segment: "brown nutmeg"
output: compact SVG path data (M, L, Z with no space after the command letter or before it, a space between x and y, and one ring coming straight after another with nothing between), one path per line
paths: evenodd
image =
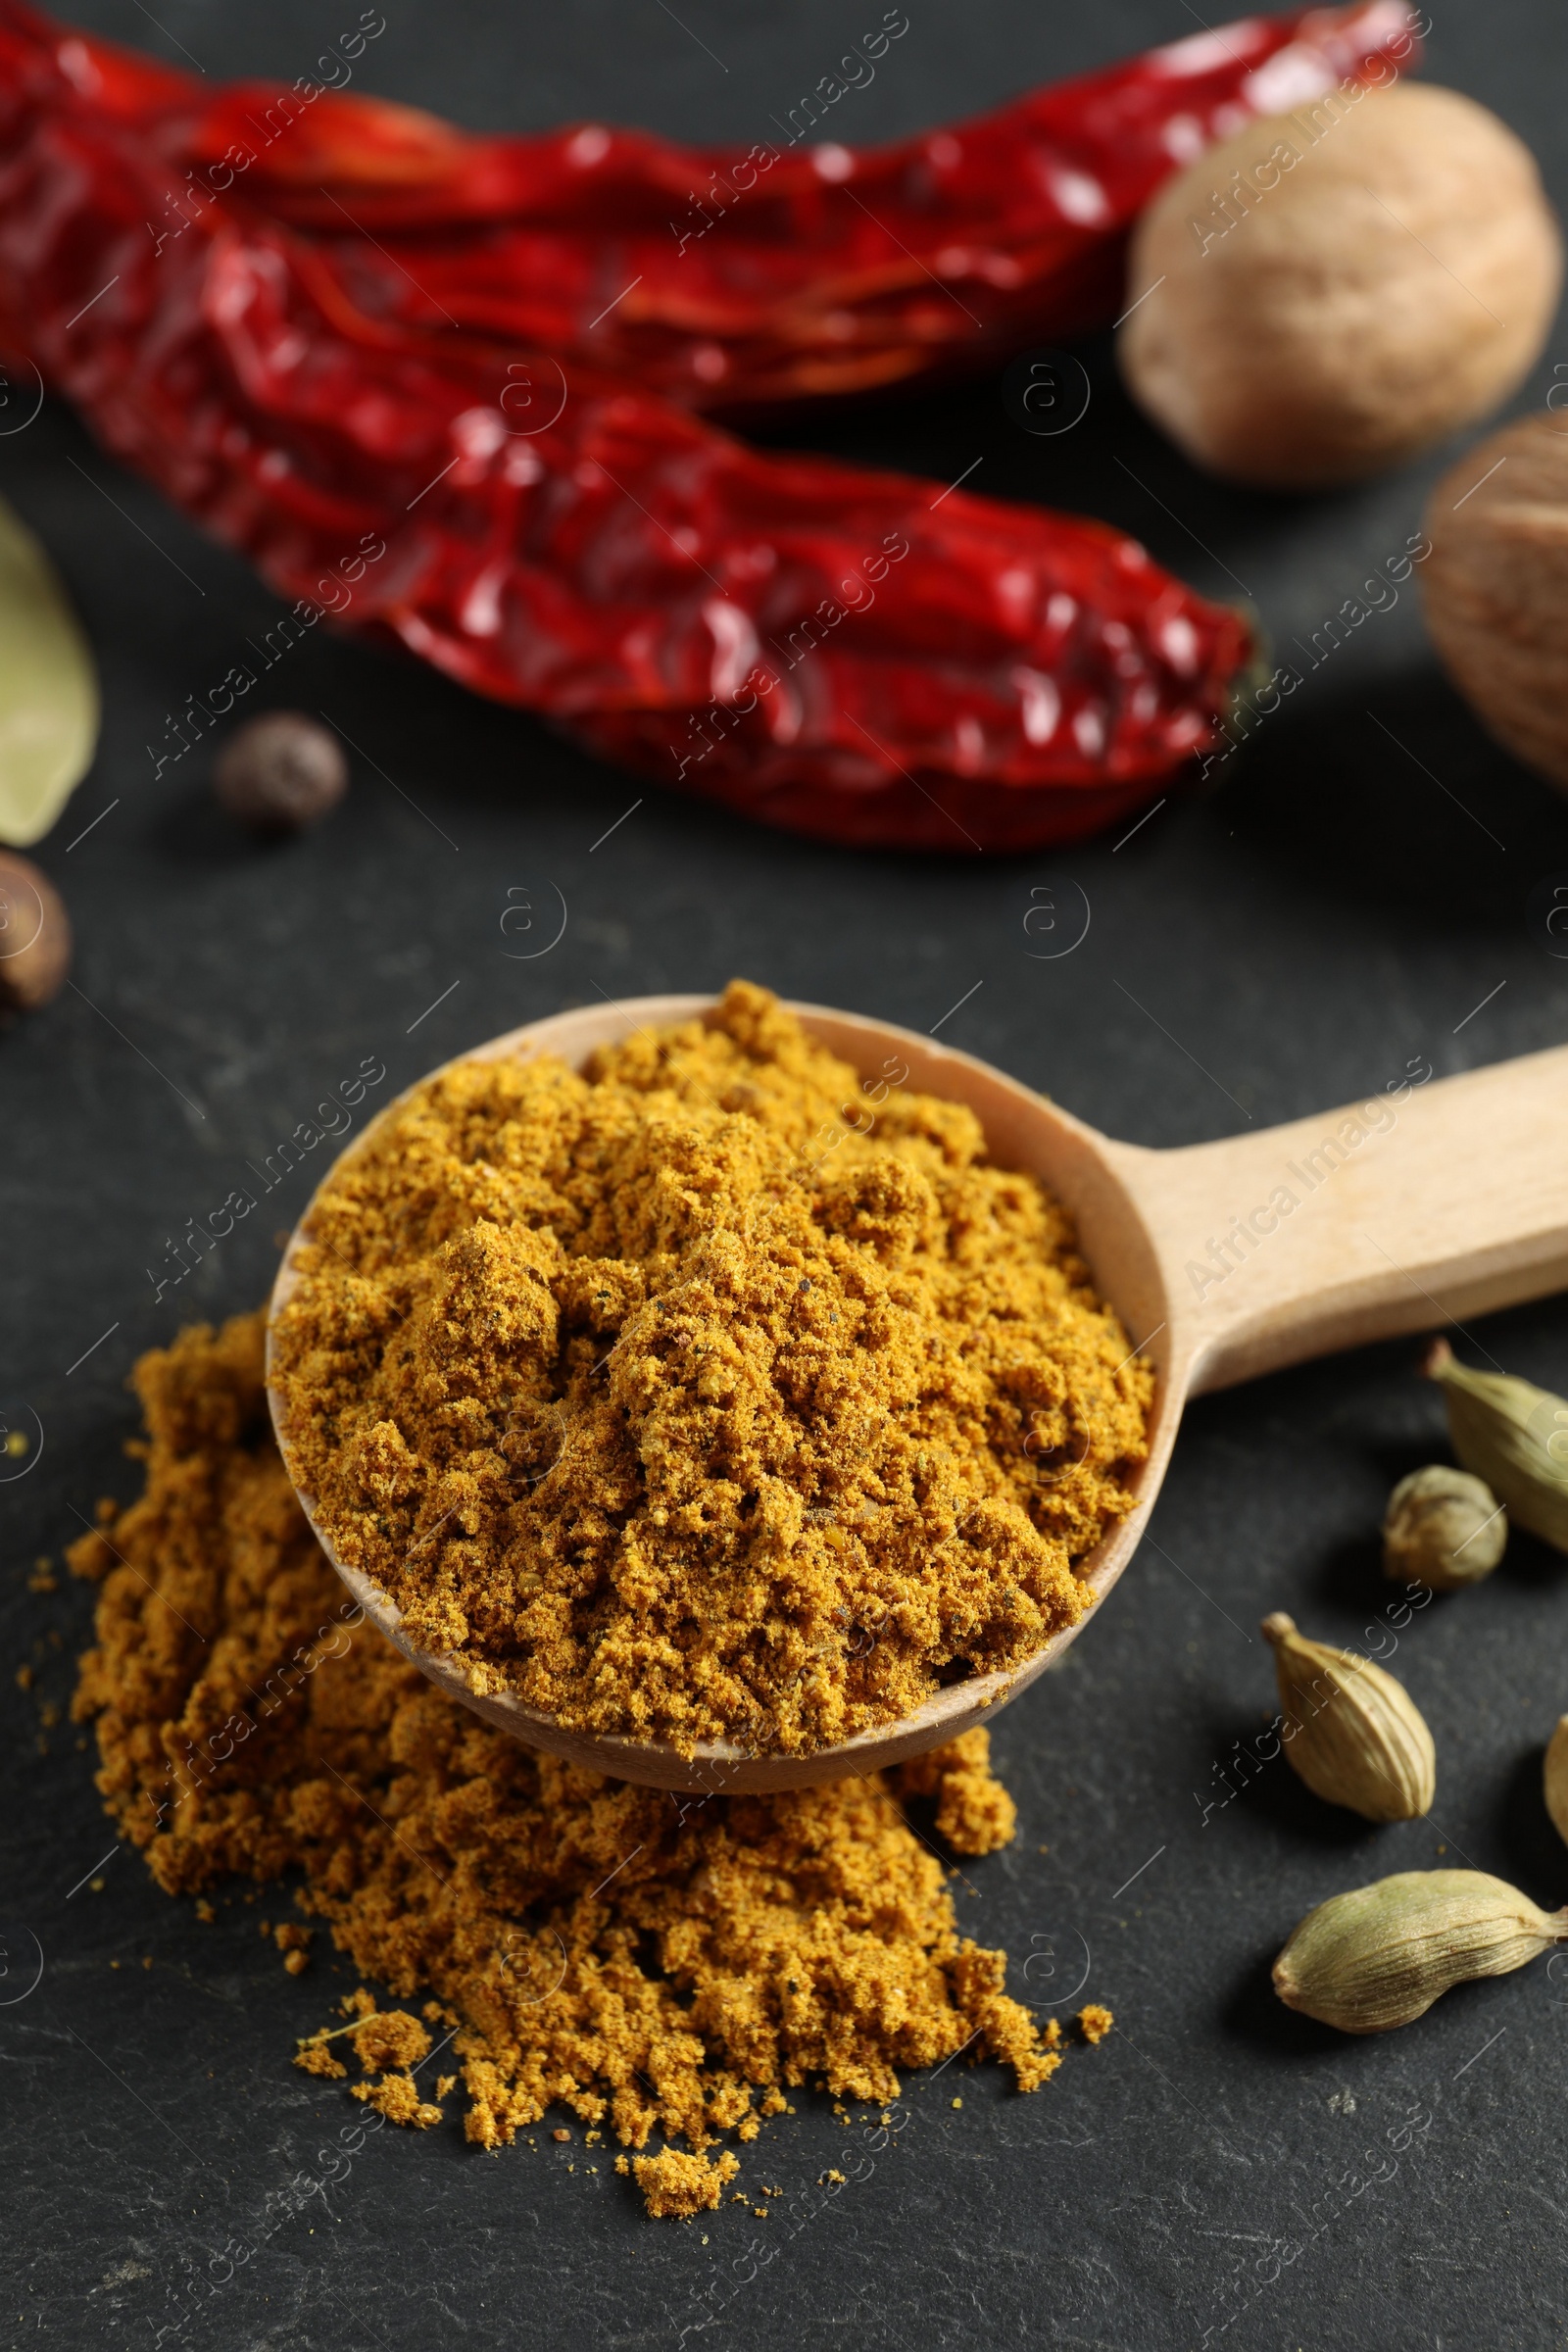
M1435 486L1424 521L1432 551L1421 571L1428 627L1448 675L1492 734L1521 760L1559 785L1568 787L1568 640L1562 617L1568 607L1568 416L1545 412L1510 424L1466 453Z
M214 767L213 784L219 801L232 817L255 832L275 834L297 831L321 819L342 797L348 785L347 764L336 734L301 712L284 710L266 713L246 722L227 739Z
M1127 318L1117 340L1122 370L1133 396L1196 462L1238 482L1301 489L1358 479L1404 461L1492 411L1519 385L1542 350L1555 311L1562 270L1562 242L1529 150L1489 111L1454 91L1401 83L1382 90L1339 90L1310 106L1246 125L1168 182L1143 217L1130 248Z
M0 1016L33 1010L48 1003L65 984L72 958L72 932L65 906L49 878L29 860L12 852L0 852Z

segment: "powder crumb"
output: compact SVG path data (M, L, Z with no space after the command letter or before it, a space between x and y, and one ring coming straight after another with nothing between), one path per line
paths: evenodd
M324 2079L346 2079L348 2069L325 2043L311 2042L302 2046L295 2054L293 2064L303 2072Z
M650 2215L659 2218L688 2218L703 2210L716 2210L724 2185L739 2173L739 2160L727 2149L710 2162L704 2157L667 2148L659 2155L632 2158L631 2169Z
M293 1923L281 1923L272 1930L273 1940L282 1955L284 1970L295 1976L301 1975L309 1965L309 1947L316 1932Z
M1113 2016L1109 2009L1099 2005L1090 2004L1077 2013L1076 2022L1085 2040L1092 2044L1097 2044L1108 2034L1114 2023Z
M963 2101L961 2097L954 2097L951 2103L952 2108L956 2111L961 2109L963 2105Z
M352 2086L351 2095L372 2106L392 2123L423 2130L439 2124L443 2119L443 2110L437 2105L422 2101L412 2076L407 2074L391 2074L375 2084L360 2083Z
M96 1894L104 1891L106 1882L102 1876L97 1876L90 1881L89 1891Z
M407 2071L421 2062L428 2054L432 2044L428 2034L416 2017L402 2010L382 2012L361 2024L350 2036L365 2072Z
M954 1679L1023 1663L1089 1605L1075 1568L1133 1507L1130 1474L1145 1457L1152 1375L1093 1289L1065 1213L1034 1177L992 1166L978 1119L962 1104L910 1092L897 1056L863 1082L763 990L737 981L705 1017L598 1051L579 1073L553 1057L461 1062L412 1090L329 1174L309 1214L294 1293L273 1323L273 1377L294 1473L340 1556L393 1595L410 1640L461 1661L476 1692L508 1690L570 1728L802 1754L906 1715ZM983 1777L949 1776L938 1830L965 1851L990 1851L1011 1835L1012 1802Z
M916 1758L901 1767L902 1784L908 1795L938 1797L935 1825L937 1835L965 1855L985 1855L1011 1841L1016 1828L1015 1802L988 1771L989 1735L982 1730L962 1735L944 1748Z
M834 2184L839 2185L847 2184L847 2177L836 2169L829 2169L825 2174L819 2177L818 2185Z
M217 1915L213 1905L206 1897L197 1898L194 1907L195 1916L202 1924L215 1924Z
M33 1669L30 1664L24 1663L16 1669L15 1680L16 1686L24 1691L29 1690L32 1687L34 1678Z
M768 2209L764 2207L760 2206L753 2209L757 2219L764 2219L768 2218Z
M436 2101L444 2101L457 2086L459 2079L457 2075L443 2075L438 2078L436 2085Z
M554 2140L560 2143L569 2142L571 2138L570 2129L563 2128L558 2128L553 2131L552 2136Z
M1006 1958L960 1934L943 1868L906 1820L906 1768L780 1794L718 1797L682 1815L664 1796L531 1751L449 1700L367 1625L342 1640L346 1599L305 1523L270 1434L262 1378L263 1319L193 1329L140 1360L135 1376L147 1420L146 1494L72 1546L72 1570L97 1585L96 1645L83 1660L74 1712L97 1728L100 1789L120 1837L140 1849L161 1888L200 1898L231 1874L273 1888L285 1879L348 1962L447 2032L457 2029L469 2141L496 2151L536 2126L558 2100L633 2151L658 2134L702 2154L757 2113L794 2112L785 2092L808 2082L869 2108L899 2097L904 2078L964 2052L1004 2062L1027 2090L1057 2062L1030 2012L1004 1995ZM336 2004L356 2042L381 2048L388 2080L354 2086L391 2120L428 2126L440 2118L408 2074L431 2042L408 2010L385 2016L363 1984ZM320 1660L290 1705L260 1721L228 1761L191 1768L301 1648ZM950 1775L973 1792L988 1765L983 1732L919 1761L920 1784L941 1811ZM298 2063L328 2082L338 2061L318 2044Z

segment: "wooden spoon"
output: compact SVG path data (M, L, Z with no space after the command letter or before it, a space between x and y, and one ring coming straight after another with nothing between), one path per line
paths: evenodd
M1035 1172L1071 1211L1097 1285L1158 1374L1147 1461L1133 1482L1141 1505L1081 1565L1097 1607L1019 1665L942 1689L906 1718L808 1755L750 1754L726 1742L704 1743L689 1760L662 1741L576 1733L510 1697L471 1692L458 1661L419 1650L403 1636L400 1609L361 1572L337 1559L305 1493L299 1496L325 1554L368 1619L449 1694L531 1745L645 1786L710 1792L788 1788L868 1771L915 1755L986 1721L1059 1657L1117 1581L1137 1545L1168 1462L1184 1398L1348 1346L1451 1322L1568 1287L1568 1047L1423 1086L1400 1079L1349 1108L1200 1146L1157 1151L1114 1143L986 1063L892 1025L810 1004L793 1005L808 1031L862 1074L878 1073L889 1054L907 1062L911 1088L967 1103L981 1119L995 1163ZM458 1059L521 1057L548 1051L578 1066L593 1048L690 1019L716 1001L707 996L659 996L563 1013L511 1032ZM286 1250L271 1298L272 1317L291 1296L309 1208ZM291 1450L275 1389L269 1394L285 1463ZM349 1149L361 1151L393 1104Z

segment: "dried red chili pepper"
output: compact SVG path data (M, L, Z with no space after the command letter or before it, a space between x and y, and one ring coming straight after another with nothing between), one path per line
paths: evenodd
M428 116L312 84L242 83L213 96L192 77L126 69L107 44L79 41L80 57L105 74L105 95L158 140L184 190L232 191L332 246L361 309L437 333L459 325L624 374L686 405L730 413L985 367L1033 338L1063 338L1108 322L1122 303L1125 234L1161 179L1250 115L1305 106L1346 78L1388 78L1416 53L1412 13L1400 0L1368 0L1362 5L1251 18L1042 90L971 122L866 151L803 138L844 120L828 108L849 89L836 74L789 113L778 145L696 150L636 131L586 124L538 137L473 137ZM892 9L858 60L872 72L906 17Z
M384 629L472 687L562 719L598 748L770 819L840 839L944 849L1019 847L1079 833L1124 810L1205 738L1248 646L1239 616L1205 603L1106 527L811 459L769 459L622 381L468 334L432 338L362 313L337 258L254 214L205 204L161 247L145 231L168 187L167 167L141 134L99 103L92 77L29 19L0 8L0 347L31 357L116 452L255 561L311 620L324 608ZM522 368L562 389L562 411L544 430L519 432L506 404Z

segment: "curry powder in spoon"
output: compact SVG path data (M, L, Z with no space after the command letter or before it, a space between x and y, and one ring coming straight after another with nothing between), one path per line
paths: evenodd
M555 1058L462 1062L420 1085L331 1173L308 1219L297 1289L274 1322L272 1360L290 1469L337 1554L392 1595L415 1644L457 1660L475 1692L507 1691L571 1729L665 1739L683 1752L717 1738L762 1752L805 1753L905 1716L944 1684L1023 1661L1083 1612L1077 1566L1134 1504L1127 1480L1144 1455L1152 1375L1093 1289L1064 1212L1033 1176L994 1167L972 1111L909 1090L902 1062L861 1079L762 989L736 982L705 1018L599 1051L580 1073Z

